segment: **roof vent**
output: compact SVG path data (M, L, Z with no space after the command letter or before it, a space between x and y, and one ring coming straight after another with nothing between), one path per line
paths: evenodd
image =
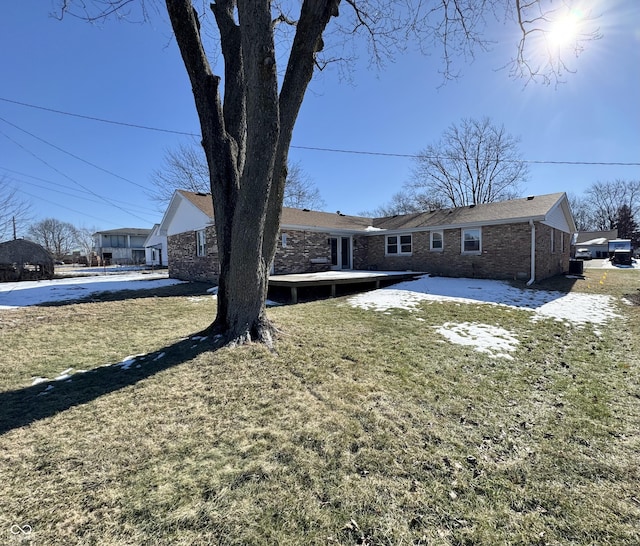
M473 208L477 205L474 204L472 204L468 206L470 207L468 208Z
M527 200L533 200L534 198L534 196L533 195L529 195L528 197L527 195Z
M336 211L336 214L340 216L346 216L342 213L341 212L341 211Z
M301 209L305 212L310 212L310 209L306 208Z

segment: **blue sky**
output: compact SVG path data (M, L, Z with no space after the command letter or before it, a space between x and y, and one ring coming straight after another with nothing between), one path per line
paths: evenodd
M325 70L311 83L296 126L290 160L298 161L320 190L328 210L356 214L387 202L410 176L413 165L411 158L305 150L301 147L341 149L410 156L439 139L444 129L466 117L487 117L521 139L521 155L528 160L558 162L640 163L640 4L633 0L592 0L603 38L587 45L585 53L569 62L575 70L561 86L527 85L499 69L513 56L515 45L501 25L493 25L490 38L498 42L491 53L477 55L473 64L458 63L462 77L441 87L439 55L426 57L410 49L380 71L370 69L364 59L352 74L352 83L341 82L337 70ZM190 133L200 132L188 80L165 15L153 16L147 24L135 24L111 21L96 26L70 17L59 21L49 15L56 3L26 0L6 4L0 24L0 98L82 115ZM35 219L52 217L88 228L149 227L163 215L151 197L150 174L161 165L165 152L190 139L178 135L102 123L35 109L0 99L0 175L13 182L32 206ZM595 181L640 180L640 166L532 164L524 195L564 191L579 195Z

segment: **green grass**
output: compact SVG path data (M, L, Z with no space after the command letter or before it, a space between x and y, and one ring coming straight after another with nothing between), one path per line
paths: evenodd
M617 545L640 544L640 374L638 370L640 306L619 304L622 320L597 329L572 327L550 320L532 322L527 312L493 306L426 303L414 312L395 310L387 314L350 308L342 298L272 309L268 312L281 330L276 355L258 346L213 352L203 351L207 343L183 339L209 324L216 302L191 286L191 294L181 295L177 289L152 298L139 294L84 303L1 312L0 416L8 430L0 438L0 543L19 543L20 537L10 534L12 524L31 525L33 544L221 544L243 544ZM474 322L499 326L515 333L520 341L513 360L491 358L470 348L447 343L434 330L446 322ZM636 292L638 277L626 271L610 271L602 283L589 277L564 288L618 297ZM96 371L73 376L71 383L57 382L50 394L39 396L46 384L31 386L34 376L52 377L69 367ZM150 355L126 371L111 365L140 352Z

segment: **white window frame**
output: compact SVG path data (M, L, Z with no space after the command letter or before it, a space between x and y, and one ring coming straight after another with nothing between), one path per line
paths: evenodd
M434 252L442 252L444 248L444 238L443 231L434 231L430 232L430 250ZM438 248L434 247L434 235L439 235L440 237L440 247Z
M410 234L387 235L385 238L385 256L411 256L413 248L413 240L411 232ZM396 252L390 252L389 250L390 240L395 238L395 243L391 243L396 247ZM410 249L408 252L403 250L403 246L407 247L405 246L409 245ZM402 242L402 238L409 237L409 242Z
M461 231L461 253L469 255L478 255L482 253L482 230L481 226L476 228L463 228ZM465 236L467 232L478 232L478 245L480 247L476 250L465 250Z
M281 236L281 247L283 248L287 248L287 235L286 233L282 233Z
M555 253L556 252L555 237L555 228L551 228L551 253Z
M196 257L205 257L207 251L206 246L206 230L202 229L195 232L196 238Z

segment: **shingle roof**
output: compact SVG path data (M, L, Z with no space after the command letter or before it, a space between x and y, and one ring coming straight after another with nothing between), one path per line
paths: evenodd
M472 206L444 209L428 212L374 219L373 223L374 227L390 230L469 225L476 224L506 223L524 221L531 219L543 219L563 197L564 193L550 194Z
M115 229L95 232L97 234L116 235L147 236L151 233L152 229L142 228L118 228L120 229Z
M211 194L207 193L197 193L191 192L184 190L178 190L178 193L188 200L204 213L211 218L214 216L213 205Z
M364 231L371 227L387 230L396 230L465 225L525 221L531 219L542 220L558 203L563 198L564 193L550 194L481 205L438 210L433 212L418 213L381 218L371 218L283 207L281 227L300 227L323 228L341 230ZM213 204L211 195L178 190L181 195L210 217L213 218Z
M286 227L300 226L350 230L363 230L372 225L372 219L355 216L344 215L339 213L332 213L315 211L285 207L283 207L281 222L281 226ZM183 190L177 190L180 194L208 216L212 219L214 214L211 194L197 193L190 192Z
M286 227L303 226L323 228L351 230L357 230L361 231L372 225L373 220L369 218L345 215L338 212L334 213L322 212L283 207L281 226Z
M606 244L608 240L614 239L618 239L618 229L607 231L601 231L579 232L576 239L576 244L584 244L588 243L593 244ZM597 240L602 240L602 242L593 242Z

